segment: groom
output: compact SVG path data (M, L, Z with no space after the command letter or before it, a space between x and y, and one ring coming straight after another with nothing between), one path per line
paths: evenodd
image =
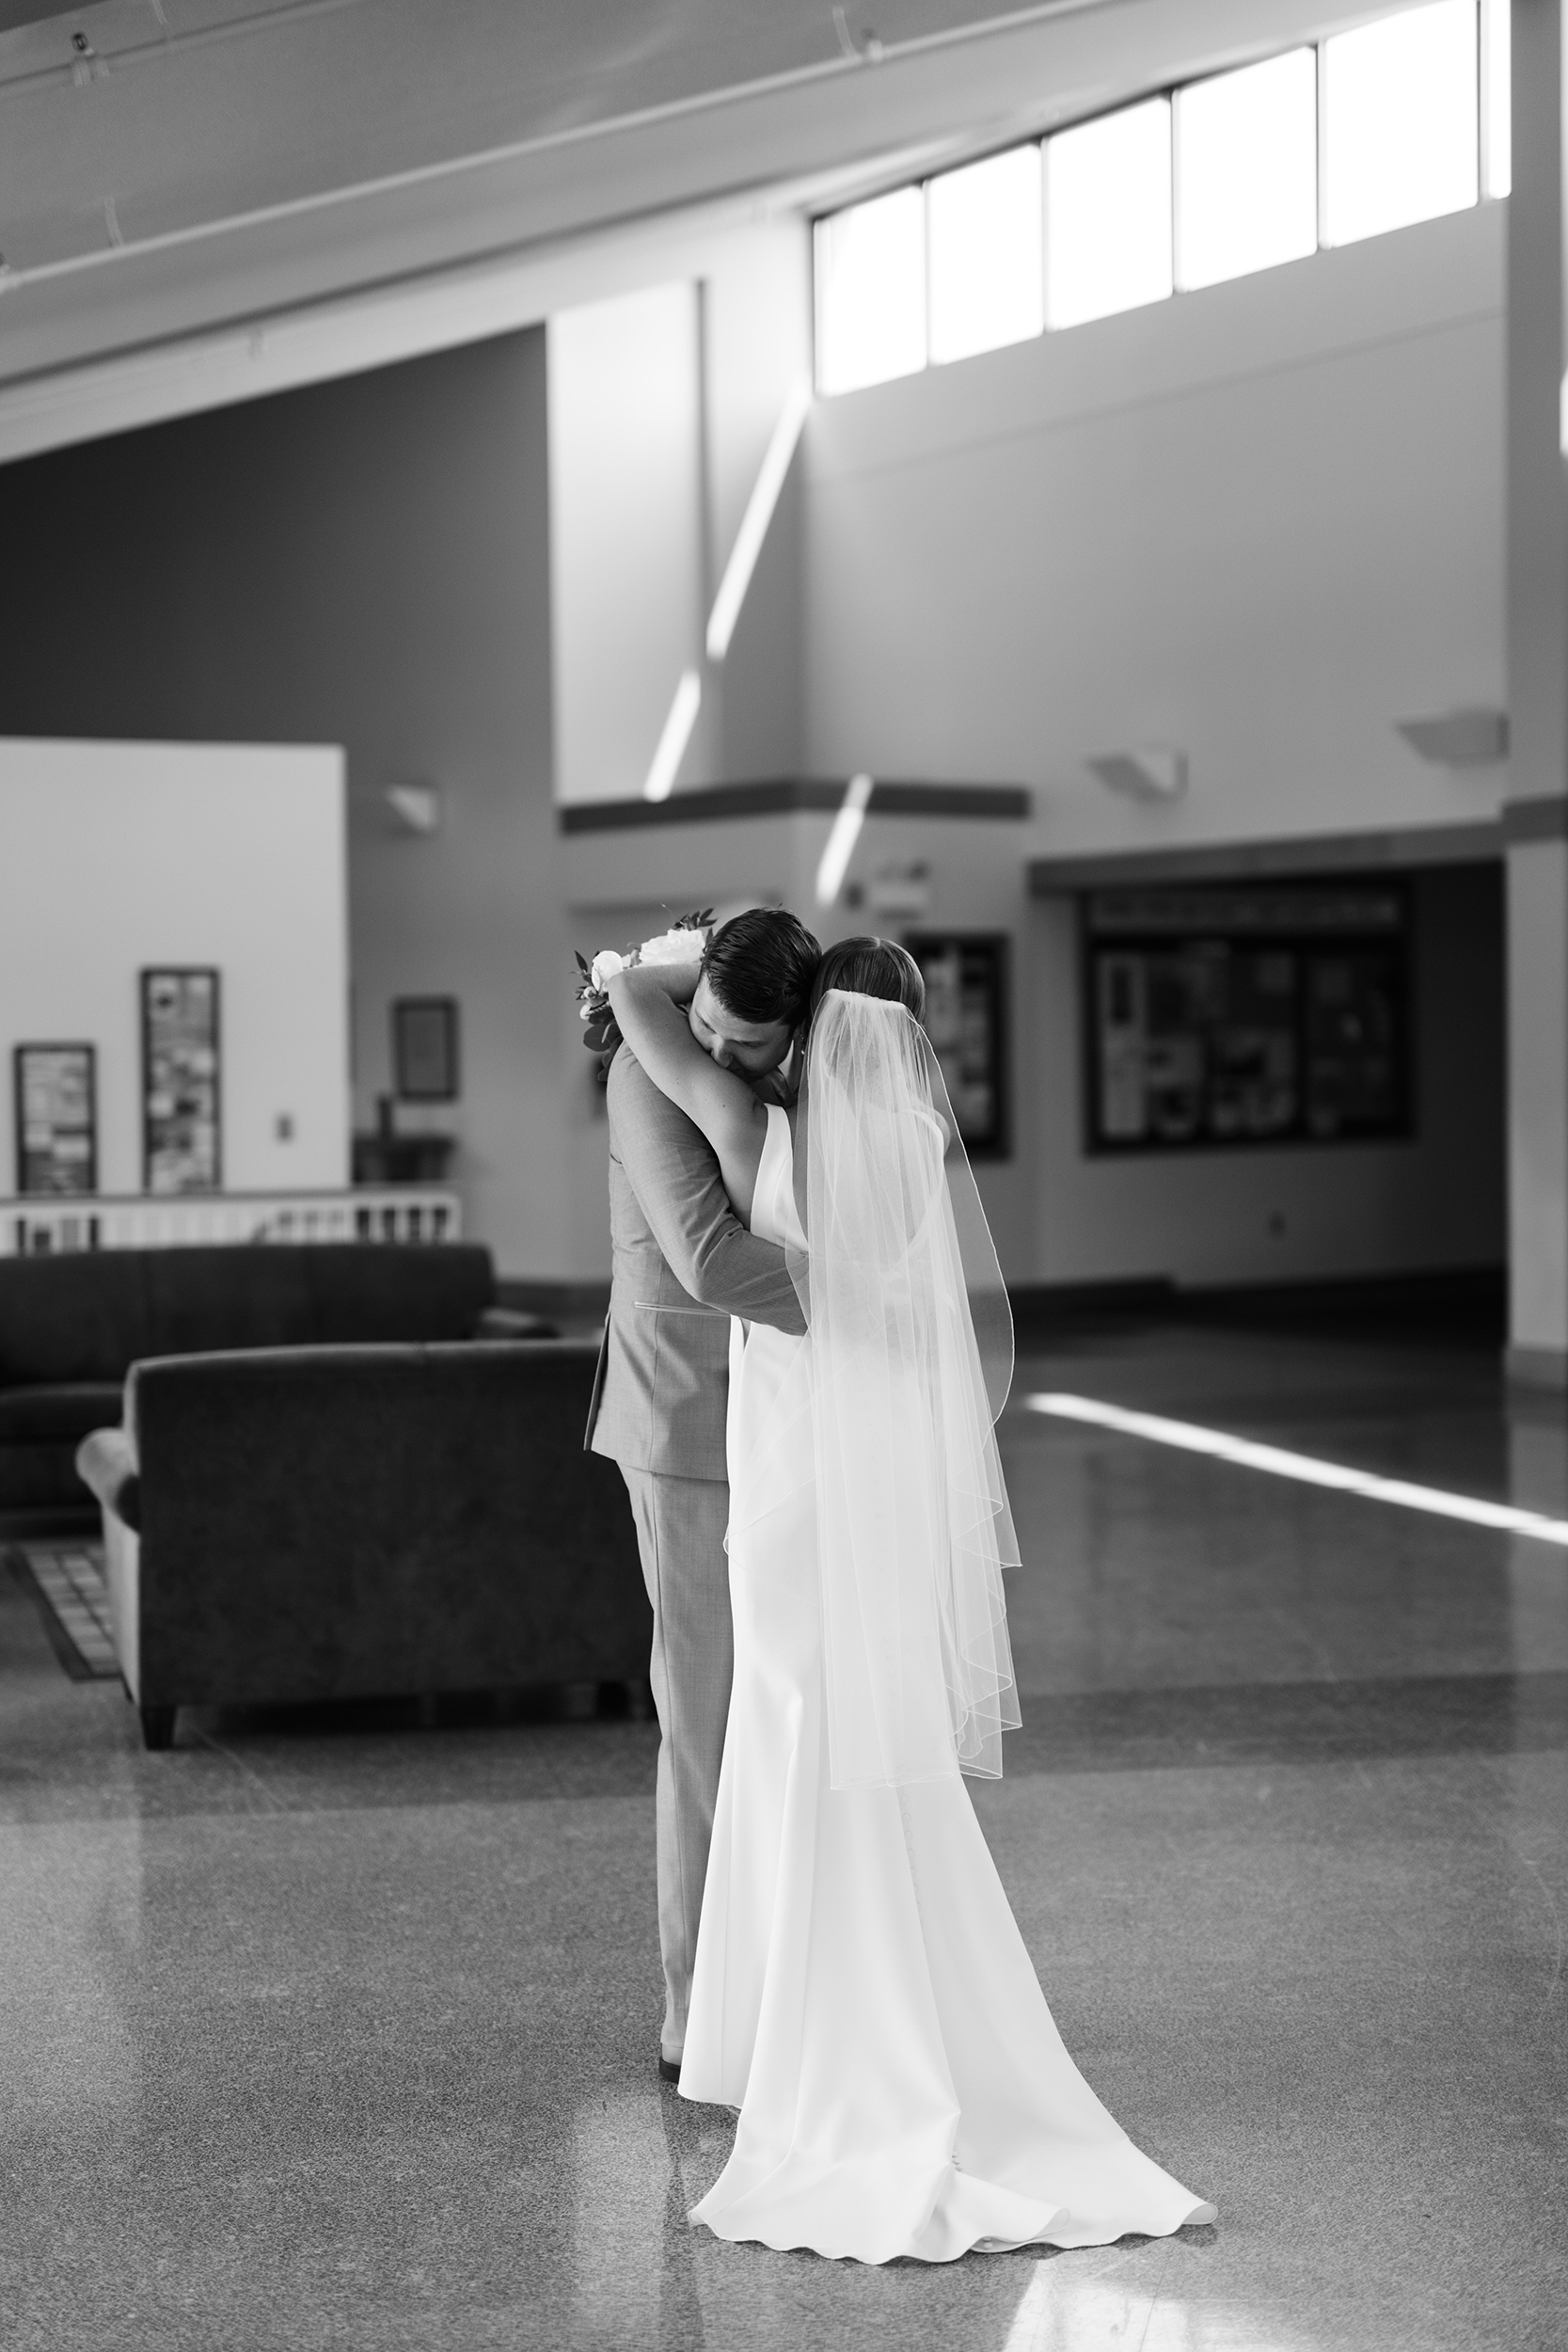
M654 1623L650 1681L661 1731L657 1798L657 1915L667 1994L659 2063L664 2079L678 2080L731 1685L733 1640L724 1542L729 1504L725 1449L730 1315L801 1334L805 1322L782 1248L752 1236L734 1215L712 1150L699 1129L656 1088L624 1043L609 1069L610 1187L613 1264L610 1304L584 1445L617 1461L629 1491ZM783 1101L797 1083L795 1039L805 1016L820 946L792 914L763 908L736 916L711 937L688 1016L694 1038L717 1061L747 1077L768 1100Z

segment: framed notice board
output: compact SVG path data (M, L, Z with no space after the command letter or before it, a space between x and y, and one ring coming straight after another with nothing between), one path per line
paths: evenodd
M963 1142L971 1160L1006 1160L1011 1150L1008 1026L1008 940L1006 934L919 933L907 935L903 943L921 968L927 990L925 1026L941 1067Z
M97 1188L95 1051L90 1043L40 1043L16 1045L13 1055L15 1189L19 1195L92 1195Z
M1397 880L1101 890L1087 895L1082 905L1087 1139L1092 1152L1128 1152L1396 1137L1412 1132L1408 894Z
M161 967L141 972L143 1107L143 1185L151 1194L171 1195L216 1192L221 1186L219 977L211 967Z

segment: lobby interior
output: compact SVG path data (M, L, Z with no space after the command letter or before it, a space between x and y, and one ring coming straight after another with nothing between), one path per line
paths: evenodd
M993 2352L1556 2352L1568 2328L1568 564L1562 29L1558 0L1084 0L996 13L945 0L842 9L627 1L605 12L208 0L0 1L0 2344L36 2346L961 2346ZM573 956L755 903L791 906L825 943L870 929L912 945L1014 1307L1018 1369L998 1434L1024 1555L1007 1594L1024 1724L974 1804L1066 2043L1122 2125L1220 2215L1170 2239L870 2268L719 2242L686 2219L726 2159L734 2121L661 2085L646 1621L615 1472L571 1438L609 1294L606 1112L577 1014ZM269 1241L272 1270L355 1239L358 1303L201 1339L166 1291L121 1353L417 1344L447 1389L372 1407L289 1399L285 1454L197 1476L206 1640L223 1663L156 1745L103 1560L128 1524L155 1561L154 1371L145 1378L143 1493L8 1489L8 1446L46 1427L40 1383L100 1381L38 1338L45 1283L116 1255ZM312 1578L351 1550L364 1676L263 1685L269 1546ZM568 1635L483 1602L569 1488L605 1573ZM157 978L214 973L212 1120L154 1135ZM417 1489L447 1534L420 1572L429 1677L395 1657L366 1560ZM405 1327L366 1296L437 1242L452 1297ZM530 1415L516 1460L473 1434Z

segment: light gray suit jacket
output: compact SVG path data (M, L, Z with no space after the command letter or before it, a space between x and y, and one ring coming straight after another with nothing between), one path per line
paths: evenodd
M722 1185L716 1156L701 1131L656 1087L624 1043L609 1072L610 1194L613 1261L611 1297L584 1445L626 1466L669 1476L719 1481L725 1479L729 1319L734 1314L800 1335L806 1328L803 1313L781 1248L752 1236L736 1216Z

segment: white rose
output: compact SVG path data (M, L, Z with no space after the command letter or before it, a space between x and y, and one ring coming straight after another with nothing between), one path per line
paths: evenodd
M705 935L701 930L674 929L643 943L640 951L639 961L650 965L674 965L699 962L705 948Z
M623 954L610 948L599 951L594 959L590 970L591 984L595 991L603 992L613 976L627 967L627 960Z

